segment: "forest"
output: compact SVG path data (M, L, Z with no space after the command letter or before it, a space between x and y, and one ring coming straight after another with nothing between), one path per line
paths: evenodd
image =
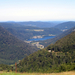
M13 64L17 61L22 59L26 56L38 50L36 47L29 45L26 43L20 40L14 36L9 32L2 27L0 25L0 65L1 63L6 64Z
M47 47L32 54L26 57L22 60L20 62L17 66L18 66L18 71L23 72L55 72L68 71L75 70L75 58L74 60L75 56L75 32L72 32L72 33L59 40L54 44L52 44ZM51 50L51 52L48 51Z
M19 28L21 31L19 32L22 33L22 30L21 28L16 26L15 28L13 24L11 29L8 27L11 25L7 24L8 25L9 25L9 26L6 26L6 29L4 24L4 28L0 26L0 68L1 72L3 70L9 71L12 70L10 71L15 71L15 61L17 64L17 71L20 72L35 72L50 73L57 72L70 71L75 70L75 58L74 60L75 56L75 27L72 28L66 31L65 31L61 34L54 38L57 38L55 39L51 39L52 41L53 42L48 45L47 43L47 47L43 48L45 49L38 50L37 48L26 43L22 40L18 38L11 33L12 32L14 31L13 28L14 29L19 30ZM44 30L46 31L45 35L48 31L48 35L50 31L51 33L51 31L56 29L57 30L56 28L51 28L53 30L50 30L50 28L47 28L49 30ZM34 29L32 28L34 27L30 28L30 30ZM55 33L58 33L59 29L58 31ZM35 35L35 32L31 32L34 33ZM11 31L10 33L9 30ZM45 42L47 42L46 40ZM62 37L59 37L60 36ZM50 43L50 40L49 41Z

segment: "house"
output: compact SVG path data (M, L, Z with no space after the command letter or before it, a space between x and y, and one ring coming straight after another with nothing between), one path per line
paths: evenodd
M51 50L48 50L48 52L51 52Z

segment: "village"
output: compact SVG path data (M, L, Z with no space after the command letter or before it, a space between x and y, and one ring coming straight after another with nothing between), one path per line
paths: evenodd
M28 41L23 41L25 42L32 45L32 46L36 46L38 48L43 49L44 47L45 46L38 43L40 42L36 42Z

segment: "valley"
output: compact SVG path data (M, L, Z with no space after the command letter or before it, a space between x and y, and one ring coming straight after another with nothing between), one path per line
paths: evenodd
M42 41L54 38L55 36L56 35L49 34L49 36L43 36L45 35L41 36L33 36L32 39L25 40L24 42L25 42L32 45L32 46L36 46L37 48L42 49L44 48L44 45L40 44L39 40L40 41Z
M1 63L8 64L13 64L17 61L22 59L24 57L38 50L37 48L27 44L27 43L24 42L20 40L14 36L9 32L7 30L0 26L0 65ZM30 51L30 49L31 49L31 50Z
M0 75L75 75L75 0L0 0Z
M9 71L10 70L14 71L15 70L15 66L14 63L17 62L17 71L20 72L29 72L48 73L59 72L70 71L75 70L75 58L74 60L75 56L75 29L74 22L69 22L62 23L50 28L41 28L33 26L29 26L23 25L20 23L20 24L16 22L12 23L4 22L6 23L0 23L0 68L1 72L3 70ZM73 29L72 26L71 27L69 26L73 24ZM66 25L66 30L64 25L64 24ZM69 23L71 24L69 25L68 25ZM61 28L60 26L61 24Z
M18 68L19 71L22 72L26 72L24 71L29 72L48 72L46 73L50 72L48 73L57 72L68 71L75 70L75 58L74 60L75 56L75 32L72 32L72 33L59 40L54 44L51 44L43 49L39 50L38 51L33 53L26 57L22 60L21 60L19 64L17 64Z
M39 49L43 49L44 47L45 46L38 43L40 42L32 41L23 41L25 42L32 45L33 46L35 46Z

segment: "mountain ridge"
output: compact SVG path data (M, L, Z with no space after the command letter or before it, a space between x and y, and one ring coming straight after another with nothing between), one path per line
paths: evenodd
M66 36L59 40L54 44L52 44L47 47L32 54L28 56L21 60L19 64L17 64L18 68L18 71L23 72L49 72L49 73L53 72L57 72L66 71L75 70L75 58L74 60L75 56L75 32L72 32L72 33Z
M62 23L61 23L53 27L61 29L62 31L65 30L69 29L75 26L75 21L70 21Z
M75 30L75 27L72 28L67 30L62 33L51 39L46 40L44 41L40 41L40 44L43 44L46 48L49 44L53 44L58 40L64 37L69 34Z
M0 26L0 58L2 61L0 61L0 63L13 64L10 62L9 63L4 62L5 60L9 60L10 61L10 60L13 61L14 64L15 61L21 60L24 57L38 50L37 48L33 47L30 45L18 39L18 38L14 37L13 35L3 28L3 27ZM3 60L4 60L4 61Z

